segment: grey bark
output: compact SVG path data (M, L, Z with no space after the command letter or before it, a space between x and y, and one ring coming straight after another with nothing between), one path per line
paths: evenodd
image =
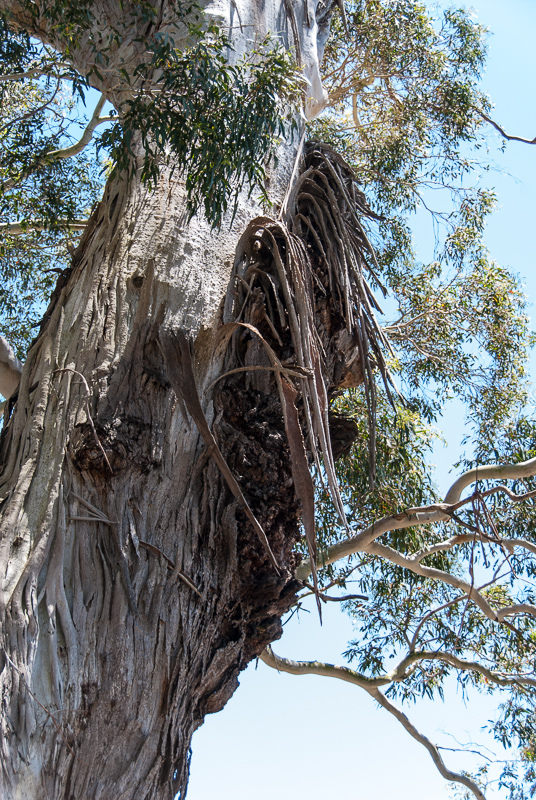
M166 799L186 790L191 736L207 714L219 710L235 690L239 671L281 633L280 618L292 603L296 589L294 545L299 537L299 517L281 411L272 380L249 381L239 391L224 383L215 391L213 379L241 362L214 345L238 236L259 210L244 199L232 227L216 233L201 218L185 222L183 188L177 174L164 173L152 195L137 181L112 180L87 227L70 269L58 283L39 336L27 356L12 417L8 406L0 442L0 679L2 710L0 745L2 798ZM278 575L184 406L171 387L162 350L164 330L185 332L191 342L195 382L201 405L219 445L267 535L279 568ZM283 4L233 3L211 11L232 19L237 11L245 31L284 30L288 23ZM292 168L295 147L290 146L273 180L273 192L281 197ZM311 35L302 3L293 4L303 38ZM103 5L102 19L119 9L114 3ZM43 27L35 32L46 39L54 36Z
M4 337L0 335L0 394L7 398L11 396L17 387L19 382L22 368L22 364L15 354L10 344L6 341Z

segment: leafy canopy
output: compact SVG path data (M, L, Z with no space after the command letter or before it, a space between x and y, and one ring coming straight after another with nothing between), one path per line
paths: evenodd
M527 350L531 344L525 299L518 279L491 259L481 239L495 200L493 191L480 184L490 165L484 160L489 147L485 118L490 112L490 100L477 88L486 57L486 29L474 21L467 11L451 8L432 16L423 3L412 0L354 0L346 2L349 36L341 20L335 17L325 56L325 80L332 101L325 115L312 124L312 136L330 142L349 161L371 204L382 219L373 235L383 280L390 293L387 309L393 321L385 327L397 352L393 368L399 372L405 391L429 421L437 416L444 398L456 395L466 403L478 437L497 429L526 397L525 370ZM411 228L417 211L430 211L436 228L436 251L433 263L420 265L413 250Z
M347 600L345 607L355 623L356 637L345 652L363 685L374 679L386 687L385 697L405 700L441 696L454 675L464 692L469 686L501 696L501 712L489 731L513 754L494 772L483 766L469 789L495 780L515 800L531 797L536 789L535 673L536 611L534 587L536 541L532 477L508 484L508 491L526 500L516 502L493 482L477 481L468 500L441 523L406 525L407 508L435 509L442 499L431 477L430 457L437 419L446 398L456 396L465 402L472 431L472 454L457 466L521 462L536 457L536 426L523 410L529 400L525 361L534 338L529 329L525 298L518 278L490 259L481 237L494 204L494 193L481 185L488 145L484 124L491 105L477 87L485 61L485 30L462 10L449 9L434 18L422 3L411 0L359 0L347 3L348 30L336 19L326 52L325 75L332 102L326 114L312 125L312 137L329 141L351 164L373 208L382 218L372 236L376 245L380 278L388 288L387 310L393 320L385 327L395 351L391 368L399 376L408 404L396 410L378 393L376 483L370 489L365 393L355 390L335 400L334 410L353 419L359 430L352 451L338 462L338 475L353 535L362 536L349 560L333 562L320 573L324 592L337 585L369 599ZM318 491L318 546L328 560L347 537L326 491ZM410 233L416 210L430 210L436 231L435 259L427 265L417 262ZM387 532L375 537L374 526L388 518Z

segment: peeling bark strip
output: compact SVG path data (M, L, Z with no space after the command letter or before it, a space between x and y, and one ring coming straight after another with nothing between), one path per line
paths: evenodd
M195 383L191 361L190 345L183 331L174 332L162 330L160 334L160 341L168 375L172 386L177 396L185 406L198 428L212 456L220 469L229 487L254 528L278 575L280 571L276 560L264 531L253 513L236 480L229 468L210 430L201 406Z
M309 454L322 474L321 457L332 497L343 524L348 528L335 473L328 402L340 389L365 383L371 436L370 469L373 479L375 451L375 367L380 371L390 399L392 382L382 353L390 347L373 314L379 308L363 275L365 268L378 280L368 260L376 261L359 216L374 217L345 162L325 145L313 144L307 148L305 167L288 200L285 222L259 217L250 223L238 245L234 268L224 310L224 325L219 334L220 341L226 343L234 332L245 329L254 336L247 361L252 371L262 369L262 359L267 357L276 377L290 450L294 485L301 504L314 586L317 587L314 509L314 491L309 471L309 462L295 404L296 397L300 396L302 422L306 428ZM255 362L252 352L257 352L259 363Z

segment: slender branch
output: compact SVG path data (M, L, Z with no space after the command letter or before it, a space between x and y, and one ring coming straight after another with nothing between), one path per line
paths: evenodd
M422 617L415 630L409 646L410 648L410 652L414 652L418 638L419 633L425 623L430 619L441 611L458 603L463 600L467 600L467 594L462 594L429 611L429 612Z
M478 800L486 800L485 796L477 784L469 777L452 771L447 768L436 745L432 742L414 726L408 717L403 711L390 701L377 689L371 689L369 692L379 704L393 715L402 725L412 737L426 748L430 754L440 774L447 780L454 782L460 783L468 788L472 792Z
M111 121L116 118L110 116L100 117L100 113L106 102L105 96L101 95L92 116L81 137L76 143L67 147L48 152L39 158L33 168L59 160L73 157L80 153L91 141L96 127L103 123ZM25 177L24 172L20 177L9 179L2 183L1 188L2 193L8 191L18 184L21 178Z
M33 116L46 109L52 104L58 93L60 88L60 79L56 77L56 86L51 96L46 99L44 103L14 118L9 119L0 127L0 134L19 123L29 119Z
M55 62L50 64L50 69L47 69L46 65L39 65L29 69L27 71L18 73L9 73L0 75L0 83L20 81L29 78L34 78L45 77L54 78L58 80L73 80L73 76L72 73L66 72L63 74L53 71L58 65Z
M90 142L93 136L94 131L97 126L106 122L113 120L115 118L108 116L104 117L100 117L100 113L106 102L105 96L101 95L92 116L79 141L68 147L49 152L44 158L48 161L69 158L74 156L81 152Z
M259 655L263 662L274 669L294 675L313 674L329 677L334 677L358 685L370 694L377 702L397 719L414 739L424 746L430 754L440 774L447 780L460 783L470 789L478 800L486 800L484 795L476 783L468 777L452 771L447 768L436 745L432 742L413 725L405 713L385 697L377 687L392 681L387 678L371 679L347 668L319 662L298 662L275 655L269 646Z
M511 141L518 141L523 143L532 144L536 144L536 137L531 140L513 135L507 134L501 126L481 111L477 109L477 112L483 119L494 127L506 140Z
M454 536L423 549L414 554L412 558L419 561L426 557L435 553L452 549L456 544L468 543L479 541L495 544L506 550L511 554L517 546L536 554L536 544L524 539L509 539L497 538L480 531L476 532L465 534L458 534Z
M50 74L43 71L43 68L39 65L24 72L16 73L12 73L0 75L0 83L22 80L26 78L33 77L40 77Z

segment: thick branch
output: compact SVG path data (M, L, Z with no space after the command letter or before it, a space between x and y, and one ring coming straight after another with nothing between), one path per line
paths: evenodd
M511 480L531 477L536 475L536 457L527 461L512 465L491 465L479 466L466 472L455 481L450 488L445 498L444 503L448 505L457 503L459 500L464 489L470 484L480 480L495 480L504 479Z
M347 538L333 545L321 553L318 560L319 567L328 565L358 552L368 552L369 545L377 538L385 533L406 528L438 521L446 521L450 518L447 513L435 510L410 514L404 513L391 515L375 522L355 536ZM311 567L308 559L301 564L296 573L298 579L305 580L311 572Z
M466 472L455 481L447 492L444 502L417 509L408 509L404 512L391 515L375 522L355 536L344 539L330 547L320 555L319 564L325 566L358 552L372 552L370 546L377 538L385 533L414 526L450 520L449 512L460 502L461 494L466 487L479 480L518 479L536 476L536 457L527 461L512 465L491 465L479 466ZM308 558L299 567L296 574L300 580L305 580L311 572L311 566Z
M22 235L30 231L60 230L83 231L87 226L87 220L80 219L71 221L65 220L59 220L52 229L50 223L41 220L9 223L0 223L0 235L3 233L15 236Z
M3 336L0 335L0 394L7 398L11 396L18 386L22 369L22 365L20 361L16 356L12 348Z

